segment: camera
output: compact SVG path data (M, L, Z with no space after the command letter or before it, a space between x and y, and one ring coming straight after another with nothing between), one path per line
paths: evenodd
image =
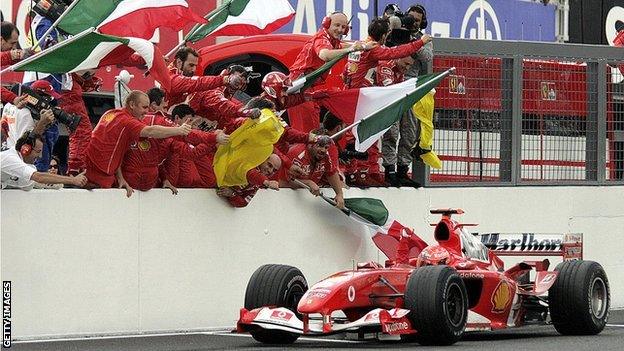
M33 11L38 14L52 21L52 22L56 21L73 1L74 0L38 0L33 7Z
M26 99L27 103L25 107L29 110L34 120L38 120L40 117L40 111L44 109L51 109L56 120L65 125L66 125L70 132L74 132L79 124L82 116L68 113L55 106L55 102L51 96L41 93L35 91L29 87L24 85L17 84L12 87L12 92L19 96L25 94L27 95Z

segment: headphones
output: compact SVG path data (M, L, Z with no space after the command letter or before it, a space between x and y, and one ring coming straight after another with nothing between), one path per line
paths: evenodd
M36 142L37 138L36 133L35 135L32 131L28 131L24 140L24 142L18 150L22 157L26 157L30 155L31 154Z
M423 5L418 4L417 5L411 6L408 10L407 12L413 12L411 11L421 12L423 16L422 15L422 20L420 24L420 29L424 29L428 27L427 14L426 10Z
M330 28L332 21L330 16L334 15L335 14L342 14L346 16L344 13L340 12L334 12L324 17L321 24L321 27L327 30ZM344 36L348 35L350 28L351 28L349 24L350 20L349 21L346 28L345 29L343 34Z

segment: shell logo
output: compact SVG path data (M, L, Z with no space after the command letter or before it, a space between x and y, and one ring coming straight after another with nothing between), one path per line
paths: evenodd
M492 310L493 313L503 313L512 300L512 289L507 281L502 280L498 285L494 291L491 302L493 307Z

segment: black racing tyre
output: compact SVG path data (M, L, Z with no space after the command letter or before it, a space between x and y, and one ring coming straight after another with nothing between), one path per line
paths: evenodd
M562 262L554 269L559 272L554 284L549 290L549 306L552 322L556 330L563 335L594 335L600 333L606 325L609 311L610 299L610 293L608 280L605 271L599 263L592 261L577 261Z
M414 270L411 274L406 285L404 307L410 310L409 317L417 334L415 338L421 345L452 345L462 337L467 323L468 299L466 288L464 283L455 270L447 266L425 266Z
M292 266L273 264L267 264L258 268L251 277L248 283L245 295L245 308L249 310L265 306L285 307L296 313L299 301L308 288L307 282L300 270ZM259 342L271 344L289 344L294 342L298 339L299 335L285 331L259 328L249 331L253 338Z

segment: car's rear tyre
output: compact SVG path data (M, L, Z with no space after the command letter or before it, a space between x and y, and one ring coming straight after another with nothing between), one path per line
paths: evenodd
M408 280L405 292L405 308L410 310L409 317L417 334L415 338L421 345L452 345L462 337L466 326L468 309L468 298L466 288L464 283L455 270L447 266L426 266L417 269L412 272Z
M600 333L604 328L607 322L610 302L610 293L608 280L603 268L600 264L592 261L566 261L558 265L555 269L559 273L554 284L549 290L549 306L552 322L557 331L564 335L594 335Z
M245 308L249 310L265 306L285 307L296 313L299 301L308 288L307 282L300 270L292 266L273 264L267 264L258 268L251 277L247 286L245 297ZM255 340L265 343L272 344L289 344L295 342L300 335L286 331L257 328L250 331L250 333Z

